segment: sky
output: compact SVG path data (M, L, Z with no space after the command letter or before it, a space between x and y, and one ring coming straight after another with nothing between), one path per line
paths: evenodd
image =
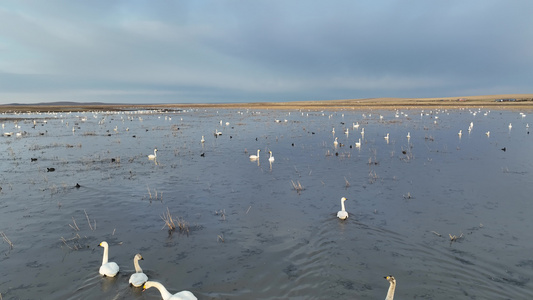
M0 5L0 104L63 101L119 103L199 103L264 102L401 97L409 98L444 97L520 93L533 93L533 0L341 0L329 1L307 0L125 0L121 1L103 0L82 1L72 0L29 1L25 0L1 0Z

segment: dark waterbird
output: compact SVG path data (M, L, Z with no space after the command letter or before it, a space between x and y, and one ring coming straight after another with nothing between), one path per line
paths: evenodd
M55 171L55 168L47 168L47 172L51 172Z

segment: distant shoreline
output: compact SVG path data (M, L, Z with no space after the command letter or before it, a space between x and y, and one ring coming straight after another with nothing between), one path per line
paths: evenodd
M524 109L533 109L533 94L507 94L505 95L495 95L460 97L424 98L381 98L359 99L312 101L274 102L236 103L205 103L201 104L187 103L161 104L116 104L94 103L79 103L69 102L29 104L16 104L0 105L0 112L22 113L27 112L56 112L79 111L127 111L143 109L177 109L200 108L239 109L261 109L294 110L300 109L317 111L318 110L369 110L446 108L444 109L481 108L507 110Z

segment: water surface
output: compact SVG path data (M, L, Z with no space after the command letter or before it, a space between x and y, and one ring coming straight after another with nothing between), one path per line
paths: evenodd
M3 299L161 299L155 288L144 292L128 286L135 253L142 253L141 265L150 279L162 282L172 292L188 289L201 299L382 299L389 285L383 276L393 274L398 281L397 299L531 299L533 295L532 223L528 213L533 210L531 181L533 140L527 127L530 112L472 110L346 111L303 112L299 111L197 110L189 111L150 111L3 115L4 132L13 132L13 136L1 136L0 229L13 244L12 250L6 242L0 244L0 292ZM97 274L104 250L96 245L105 239L110 245L110 258L122 268L116 278L104 278ZM189 232L177 230L169 234L162 217L167 212L185 222ZM347 221L336 219L341 197L346 197ZM259 162L247 158L261 149ZM157 161L146 158L157 147ZM268 162L268 152L272 151L276 161ZM302 185L303 190L294 190L293 183ZM335 136L341 144L335 149ZM361 148L354 147L360 137ZM215 138L215 129L223 133ZM451 242L449 235L459 237Z

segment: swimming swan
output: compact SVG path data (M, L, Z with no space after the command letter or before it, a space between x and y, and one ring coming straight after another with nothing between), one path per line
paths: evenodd
M114 277L119 271L119 266L114 262L108 262L108 251L109 247L107 242L103 241L98 245L104 248L103 258L101 268L100 266L99 273L102 275L110 277Z
M386 300L393 300L395 291L396 283L396 281L394 277L390 275L388 276L383 277L388 280L390 284L387 295L385 299Z
M204 136L202 136L201 141L201 143L204 143L205 141Z
M143 287L143 291L152 287L154 287L158 289L163 299L164 300L197 300L197 299L194 295L194 294L188 291L182 291L177 293L173 295L169 292L167 290L161 283L153 281L147 281L144 285Z
M348 211L347 213L345 209L345 205L344 203L347 199L344 197L342 197L341 200L341 211L338 211L337 216L339 219L344 220L348 218Z
M362 147L361 146L361 140L359 137L359 141L355 143L355 147L358 148Z
M260 149L257 150L257 155L251 155L249 156L250 160L255 160L259 159L259 155Z
M157 155L157 153L155 153L159 150L155 149L154 150L154 154L152 155L148 155L148 159L151 160L152 160L156 159Z
M268 162L272 162L276 159L272 156L272 151L269 151L270 156L268 160L270 161Z
M143 272L139 264L139 260L144 260L142 256L140 254L136 254L134 258L134 264L136 272L137 273L134 273L130 276L129 283L135 287L141 287L148 279L147 275L143 273Z

